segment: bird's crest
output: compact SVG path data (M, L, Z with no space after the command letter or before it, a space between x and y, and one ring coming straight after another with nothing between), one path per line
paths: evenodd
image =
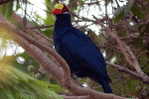
M57 9L63 9L64 7L65 6L61 3L59 3L55 5L54 8Z
M51 12L56 15L58 14L62 14L66 12L69 12L68 7L67 9L67 5L66 7L63 3L57 3L54 7L53 11Z

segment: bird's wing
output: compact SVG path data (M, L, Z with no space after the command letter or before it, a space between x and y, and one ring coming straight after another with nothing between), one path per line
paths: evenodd
M106 66L105 61L101 53L96 47L94 43L84 34L80 34L82 33L78 31L73 31L75 30L71 31L68 31L72 33L66 33L68 34L64 36L62 40L63 47L64 45L68 51L69 50L70 53L75 57L81 60L85 63L88 64L86 68L93 69L93 71L96 71L101 73L102 71L104 75L105 71L106 73Z

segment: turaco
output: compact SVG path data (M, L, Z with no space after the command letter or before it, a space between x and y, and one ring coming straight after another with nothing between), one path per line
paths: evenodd
M90 38L79 30L73 27L71 21L71 16L69 10L67 6L61 3L57 3L52 11L52 13L55 15L56 19L54 30L54 43L56 50L66 61L69 64L70 68L72 74L74 74L79 77L88 77L95 81L101 85L105 93L112 93L112 90L109 83L110 83L109 77L107 73L106 64L106 63L102 54L99 49L97 49L96 45L92 42Z

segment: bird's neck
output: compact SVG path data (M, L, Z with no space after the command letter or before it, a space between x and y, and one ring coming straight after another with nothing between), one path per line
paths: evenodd
M71 21L71 17L70 14L59 14L61 15L56 15L56 19L55 28L61 28L72 27Z

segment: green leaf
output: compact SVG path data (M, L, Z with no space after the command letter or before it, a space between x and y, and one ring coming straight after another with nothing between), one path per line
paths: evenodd
M7 77L8 78L3 78L4 79L6 80L2 81L2 78L2 77L1 76L0 82L0 86L4 86L2 87L0 87L0 98L5 99L63 99L63 97L58 95L49 88L49 84L48 83L44 83L43 81L36 80L36 79L24 73L13 67L8 65L9 66L5 65L7 66L4 66L3 72L1 72L1 75L3 75L3 77Z
M114 22L118 22L124 18L125 16L124 9L123 8L119 8L117 11L113 20Z
M50 13L53 7L53 5L51 1L52 0L45 0L46 2L46 4L45 4L48 10L47 12L47 16L45 20L44 19L44 24L47 25L53 25L55 21L55 17L51 14ZM51 27L47 29L46 29L43 31L44 33L47 37L51 37L53 33L53 28Z
M13 1L11 1L7 3L0 6L0 13L4 15L4 18L5 16L8 20L10 18L13 12Z
M144 18L144 15L141 8L136 4L135 3L131 9L132 13L136 16L141 19Z

